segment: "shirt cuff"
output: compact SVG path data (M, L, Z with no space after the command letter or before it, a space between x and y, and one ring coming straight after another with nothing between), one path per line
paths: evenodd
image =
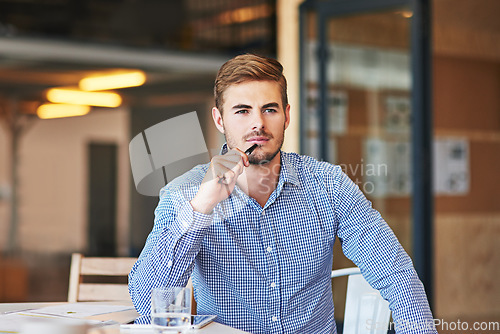
M213 212L210 214L205 214L198 212L194 210L189 202L186 202L182 207L177 214L177 224L174 224L172 231L175 236L179 238L183 235L189 232L199 232L204 229L208 228L212 224Z

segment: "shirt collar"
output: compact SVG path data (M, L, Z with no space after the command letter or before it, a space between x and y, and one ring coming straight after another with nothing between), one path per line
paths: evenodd
M280 151L281 161L280 182L282 179L284 183L286 182L297 186L301 184L300 183L297 175L295 166L293 164L289 159L289 156L284 152Z
M285 183L290 183L297 186L300 184L296 171L293 165L289 160L285 152L280 151L281 167L279 179L278 183L282 182ZM227 143L224 143L220 151L220 155L226 154L228 150Z

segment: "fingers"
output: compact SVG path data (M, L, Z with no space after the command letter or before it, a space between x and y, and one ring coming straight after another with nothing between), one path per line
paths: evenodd
M214 163L212 169L213 167L213 173L215 178L218 178L218 182L221 183L226 184L230 184L237 181L236 180L237 176L241 173L237 173L232 169L223 164L219 163ZM238 168L236 164L234 168Z
M249 167L249 161L247 155L239 149L233 149L228 151L225 155L219 155L213 157L209 168L196 195L190 202L194 210L204 213L208 213L212 211L215 206L222 201L228 198L234 189L237 179L243 172L245 166Z
M226 154L221 156L217 156L212 159L212 169L214 177L225 180L222 182L228 184L235 182L237 178L243 171L244 166L249 166L248 157L242 151L238 150L229 150Z
M228 153L232 151L237 152L241 158L245 167L248 167L250 165L248 156L241 150L237 148L230 150Z

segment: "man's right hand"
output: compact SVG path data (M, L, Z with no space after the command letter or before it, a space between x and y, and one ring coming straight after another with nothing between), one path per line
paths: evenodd
M247 154L236 148L230 150L224 155L218 155L213 157L206 174L195 197L190 202L194 210L206 214L210 214L215 206L222 201L228 198L234 189L237 179L243 172L244 168L249 166L249 160Z

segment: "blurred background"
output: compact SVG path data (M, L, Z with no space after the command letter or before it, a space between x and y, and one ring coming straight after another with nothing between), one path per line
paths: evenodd
M0 302L43 301L66 301L71 252L95 256L138 256L152 227L157 198L138 194L130 169L128 146L131 139L148 127L175 116L196 110L209 151L217 151L224 140L212 124L210 113L213 102L213 81L219 66L236 54L251 52L278 58L285 67L293 120L286 134L284 150L306 154L341 165L385 218L413 259L429 294L435 318L469 321L497 321L500 317L500 200L500 179L496 174L500 169L500 4L498 0L326 0L322 1L276 0L193 0L171 1L149 0L0 0ZM138 79L125 86L85 86L85 79L119 74ZM334 268L352 266L336 243ZM335 287L336 318L342 319L342 283Z

